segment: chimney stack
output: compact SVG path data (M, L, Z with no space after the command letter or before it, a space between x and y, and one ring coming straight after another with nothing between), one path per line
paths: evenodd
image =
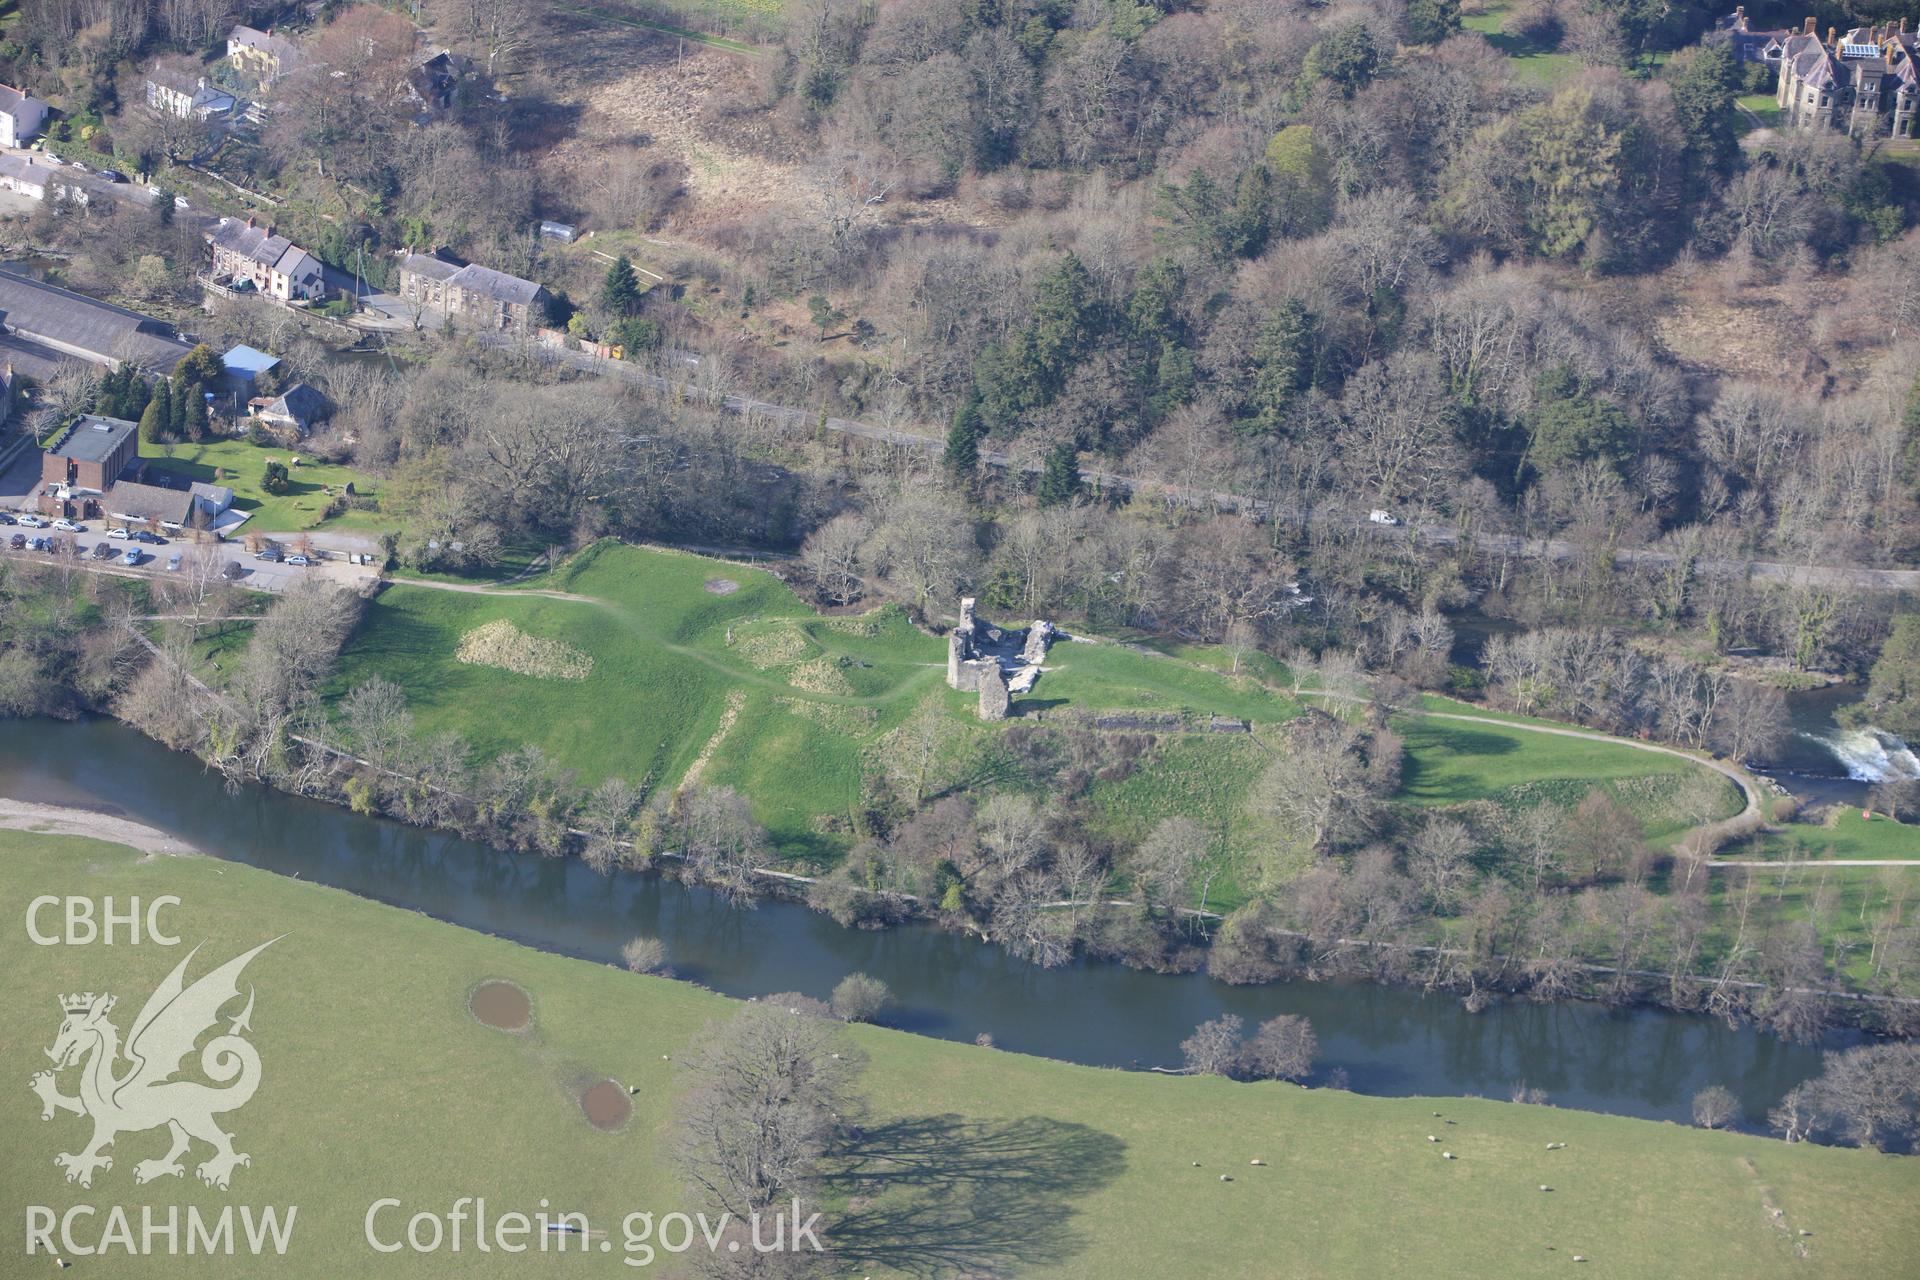
M1826 43L1830 48L1837 48L1837 29L1830 25L1827 32Z
M1804 19L1803 34L1808 35L1813 35L1816 31L1816 20L1814 16L1809 15Z
M255 220L253 215L249 214L246 220L246 226L250 229L254 228L255 224Z

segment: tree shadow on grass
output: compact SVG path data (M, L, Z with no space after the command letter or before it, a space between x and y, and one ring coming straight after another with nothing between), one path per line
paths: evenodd
M1441 781L1439 762L1442 757L1493 757L1517 753L1522 748L1512 737L1494 733L1465 730L1449 725L1441 730L1423 724L1405 734L1407 749L1402 759L1401 794L1428 800L1461 801L1478 798L1483 792L1479 780L1469 773L1457 774L1450 783ZM1422 752L1431 752L1435 759L1422 759Z
M845 1197L852 1206L832 1225L830 1239L834 1258L857 1268L870 1265L922 1277L954 1273L985 1276L1064 1262L1085 1248L1086 1234L1073 1225L1074 1201L1108 1185L1124 1169L1124 1143L1110 1133L1041 1116L979 1123L951 1113L907 1118L863 1130L834 1154L828 1189Z

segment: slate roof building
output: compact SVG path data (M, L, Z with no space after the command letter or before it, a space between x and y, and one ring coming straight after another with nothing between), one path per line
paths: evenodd
M32 154L10 154L0 155L0 189L11 191L34 200L45 199L49 179L58 172L54 166L43 163L35 164Z
M281 36L244 25L236 25L229 34L226 51L228 60L237 68L252 75L265 85L298 69L307 61L305 55L293 41Z
M14 87L0 84L0 146L19 147L38 134L50 109L48 104Z
M206 119L231 115L238 103L232 95L212 85L185 59L169 59L156 63L145 79L145 99L152 109L187 119Z
M308 384L301 382L289 387L278 397L258 397L249 402L249 411L266 424L292 430L303 436L309 432L312 426L330 414L331 404L323 394Z
M1782 43L1776 101L1788 126L1803 129L1836 129L1858 137L1887 136L1913 139L1920 99L1920 35L1908 32L1904 18L1896 25L1857 27L1841 35L1830 26L1823 41L1815 32L1815 18L1808 17L1801 32L1787 35Z
M320 260L275 231L271 226L257 226L252 216L244 220L225 216L205 235L210 246L212 271L215 282L225 288L249 287L264 295L283 301L312 299L325 294L324 271Z
M537 327L545 318L547 293L539 284L479 265L458 263L441 254L406 254L399 268L399 293L403 298L444 315L472 320L489 329L522 330Z
M192 348L162 321L28 277L0 264L0 347L19 370L43 378L66 360L79 360L116 369L129 362L151 374L170 374Z

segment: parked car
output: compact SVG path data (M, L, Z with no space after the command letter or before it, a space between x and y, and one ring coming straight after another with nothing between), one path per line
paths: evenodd
M238 561L228 561L221 571L221 576L228 580L237 580L244 575L244 569Z
M35 549L47 553L51 553L54 549L53 538L46 536L35 537L34 544Z
M12 549L17 550L23 549L26 545L27 539L26 535L18 533L14 533L9 540L9 545Z
M254 554L257 560L276 562L282 561L283 557L281 550L274 546L269 546Z
M104 169L99 172L99 176L112 183L125 183L129 181L126 175L116 169Z
M128 548L121 558L121 562L127 566L136 566L141 563L141 552L136 548Z
M182 562L182 554L175 553L169 557L166 568L170 572L176 572L180 569Z
M167 545L167 539L159 534L144 530L133 532L133 540L149 545Z
M116 553L110 543L102 541L95 544L92 550L92 555L94 559L103 561L113 558Z
M130 531L123 527L116 527L108 531L108 537L116 539L126 539L130 537Z
M181 196L175 196L173 201L174 207L178 210L189 210L191 207L187 199Z
M293 566L304 567L309 566L312 562L311 558L304 554L297 553L288 557L286 563Z
M57 518L52 523L53 528L58 531L72 533L85 532L84 526L65 518Z
M1400 519L1384 509L1373 509L1369 515L1369 521L1376 524L1391 526L1396 526L1401 523Z
M18 516L18 524L24 527L35 528L45 527L47 522L38 516L29 513Z
M9 526L15 525L17 521L13 515L5 513L0 513L0 525Z

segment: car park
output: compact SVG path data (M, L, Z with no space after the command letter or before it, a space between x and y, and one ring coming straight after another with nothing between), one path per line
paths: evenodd
M129 566L136 566L141 563L141 552L136 548L129 548L124 554L121 559L122 564Z

